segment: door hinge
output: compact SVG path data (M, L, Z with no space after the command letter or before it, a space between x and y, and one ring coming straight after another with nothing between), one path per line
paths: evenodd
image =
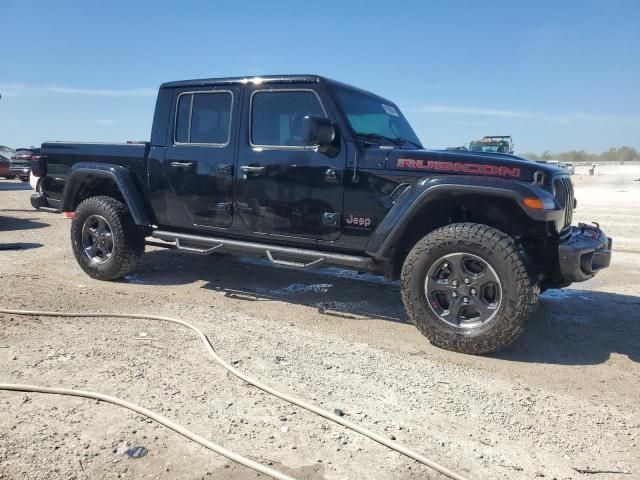
M223 176L233 176L234 167L233 164L222 164L217 167L218 175Z
M325 172L325 181L329 183L339 183L339 178L338 173L335 169L331 168L327 168Z
M324 226L331 227L337 227L339 226L340 218L341 217L340 213L327 212L322 214L322 223Z
M231 216L232 212L232 203L226 202L224 203L217 203L215 206L215 211L216 215L224 215Z

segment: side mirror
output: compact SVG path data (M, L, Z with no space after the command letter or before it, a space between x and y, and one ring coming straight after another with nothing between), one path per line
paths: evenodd
M335 131L333 123L328 118L311 116L305 116L303 119L303 139L305 144L309 146L316 146L322 148L328 147L333 141L335 137Z

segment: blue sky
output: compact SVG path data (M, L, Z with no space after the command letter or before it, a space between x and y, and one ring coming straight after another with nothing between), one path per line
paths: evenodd
M640 0L490 1L301 1L240 2L236 1L58 1L0 0L0 143L18 147L49 140L114 141L149 138L157 85L165 81L191 78L289 73L317 73L365 88L397 102L426 146L435 148L458 145L487 134L512 134L518 152L578 149L599 152L612 146L640 146Z

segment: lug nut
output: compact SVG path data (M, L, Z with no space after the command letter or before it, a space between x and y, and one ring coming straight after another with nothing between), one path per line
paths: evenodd
M464 280L465 284L469 284L470 282L469 278L465 278Z
M471 291L471 294L475 295L477 293L477 289L475 288L471 288L470 293Z
M459 283L457 280L453 280L452 283L454 287L457 287Z
M469 303L469 301L470 301L468 297L464 297L463 300L464 303Z
M458 296L458 294L455 290L453 293L452 291L452 296L455 298L459 297Z

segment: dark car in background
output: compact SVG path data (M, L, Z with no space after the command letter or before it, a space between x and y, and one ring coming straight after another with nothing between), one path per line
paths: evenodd
M15 154L14 150L9 147L4 146L0 145L0 176L9 179L14 178L10 171L10 165L11 157Z
M12 148L6 146L0 145L0 157L3 157L9 159L13 155L14 151Z
M10 174L19 178L25 182L29 181L29 178L31 170L31 163L32 157L37 156L40 150L39 148L20 148L16 149L10 161Z

